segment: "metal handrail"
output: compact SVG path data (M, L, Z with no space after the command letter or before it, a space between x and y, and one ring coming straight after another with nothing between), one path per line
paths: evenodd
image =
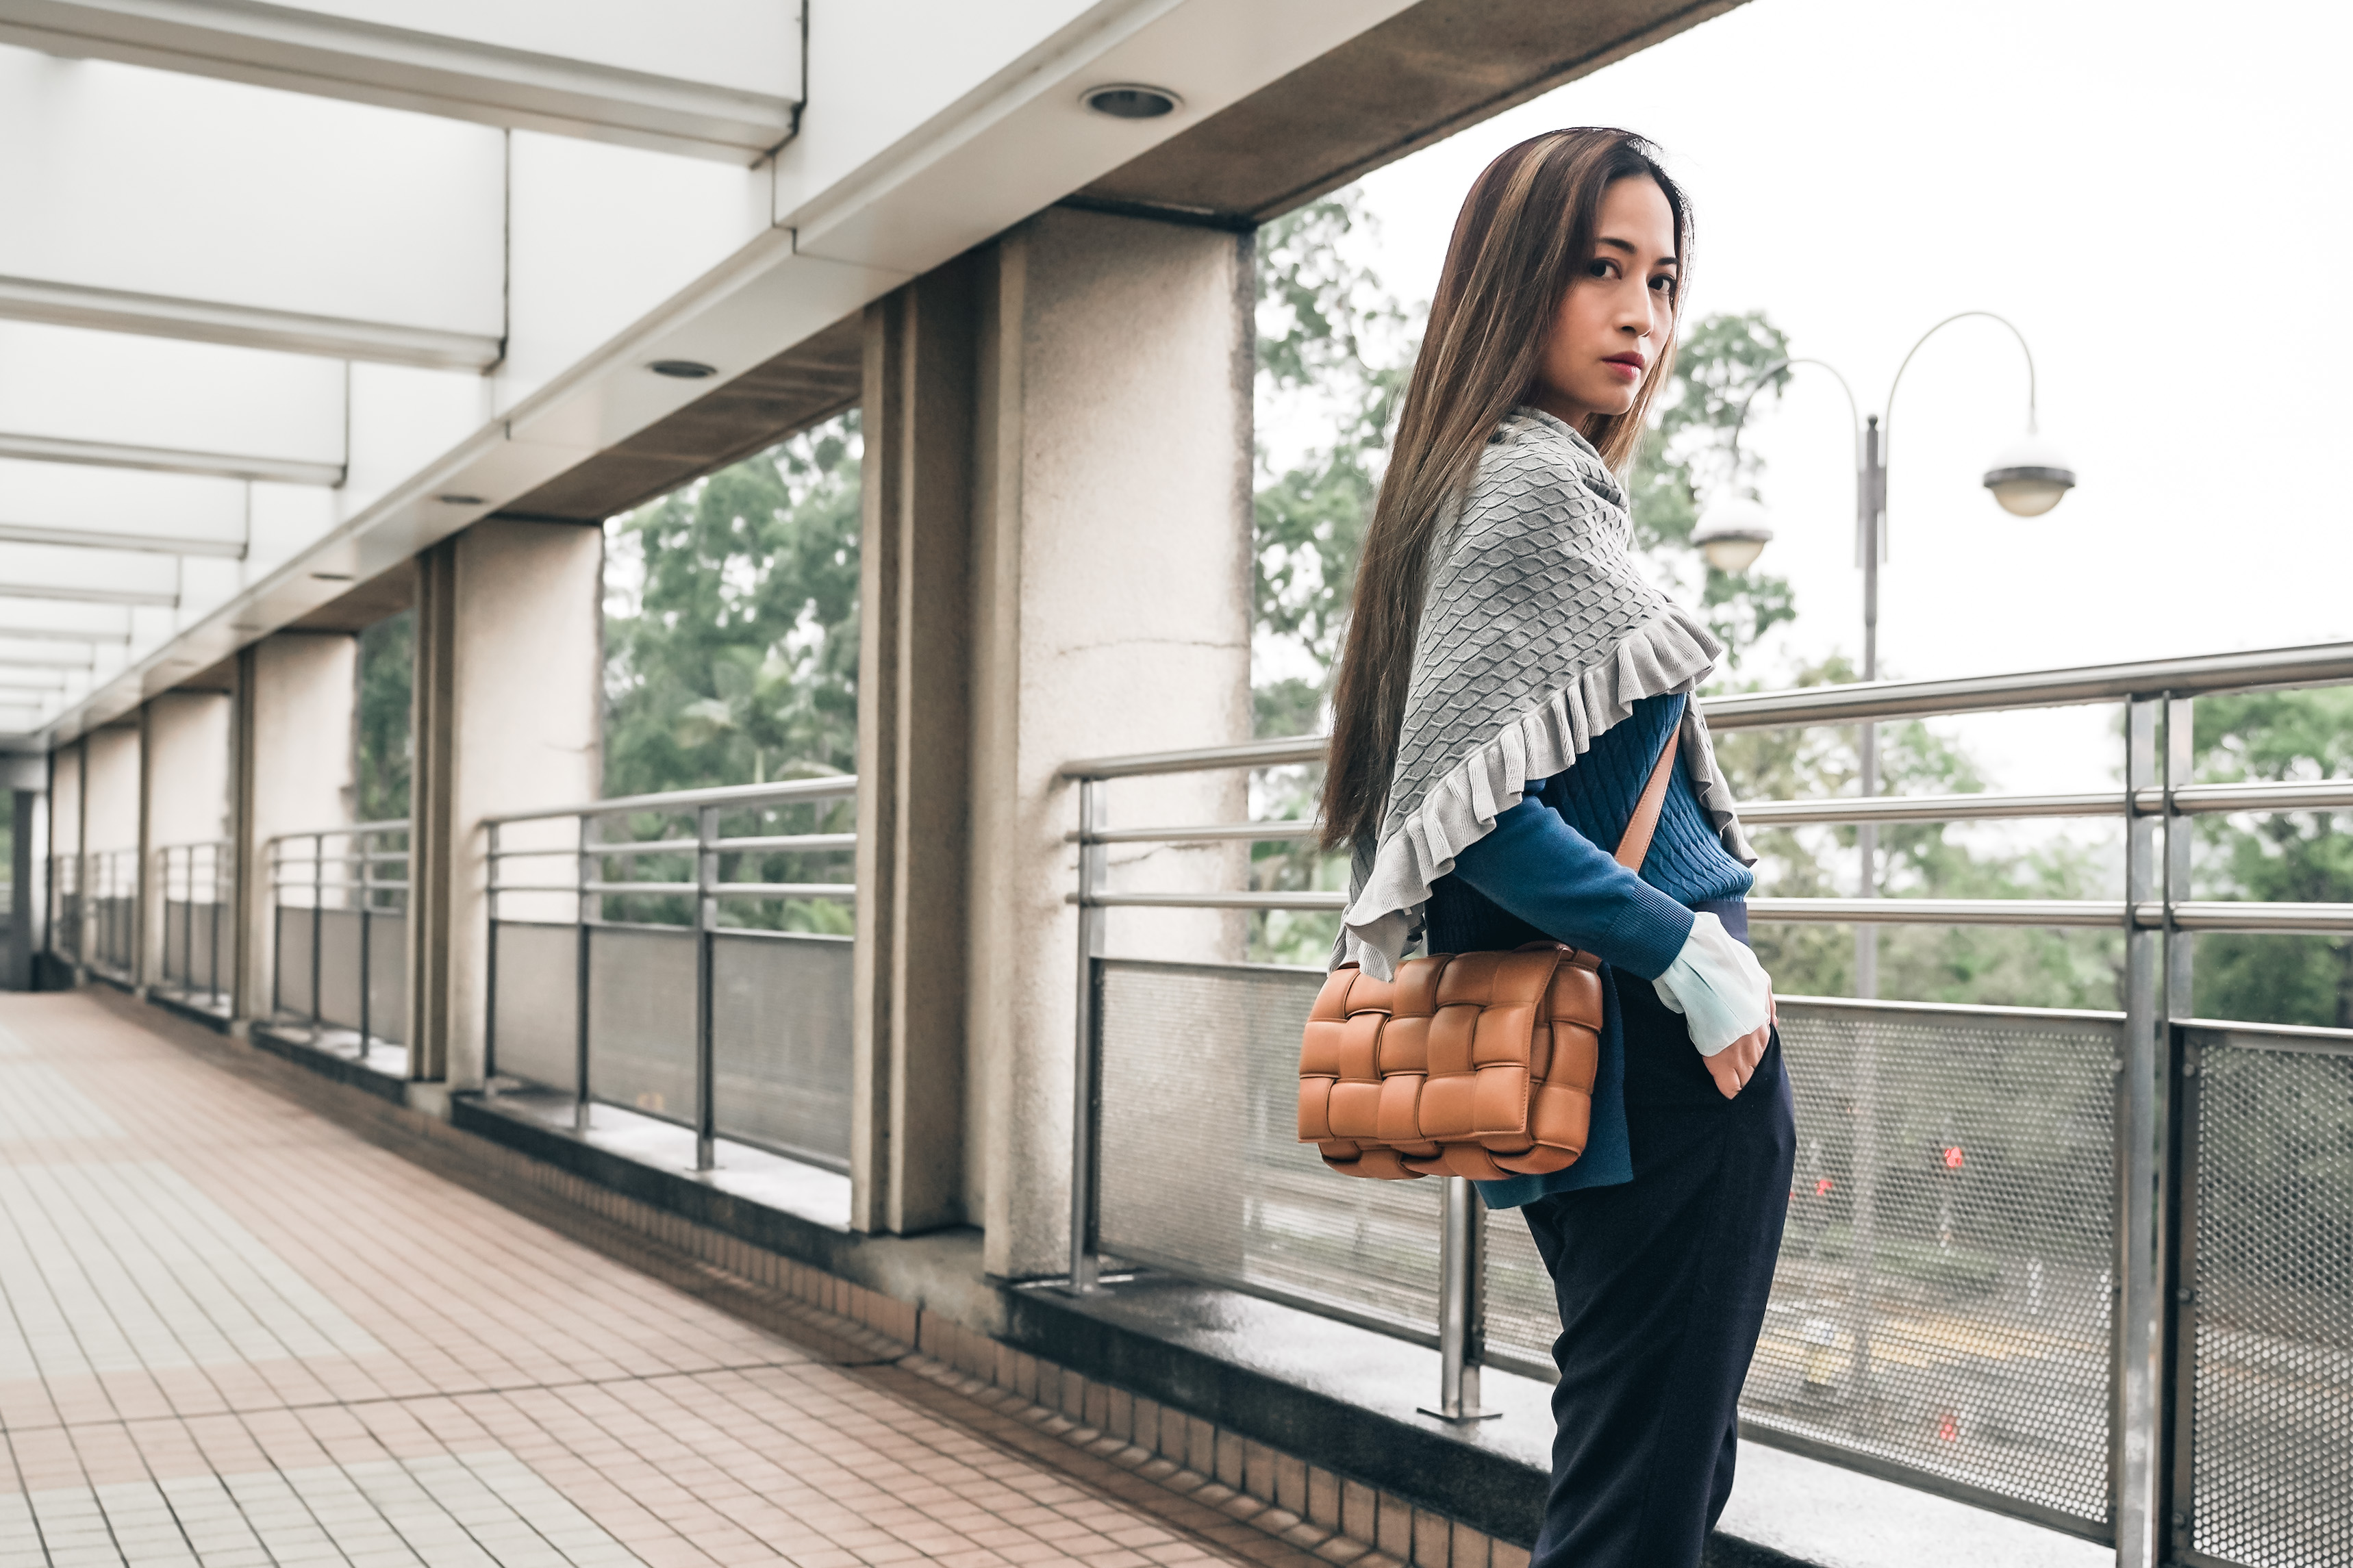
M2353 682L2353 642L1937 680L1863 682L1702 698L1702 705L1712 730L1842 723L2086 704L2161 694L2181 697L2266 688L2306 687ZM1057 771L1064 780L1100 780L1229 767L1261 767L1322 761L1329 737L1309 736L1163 752L1130 754L1071 762Z
M617 797L484 817L490 994L493 1000L486 1020L486 1077L496 1082L498 978L501 898L512 894L557 895L574 900L575 1014L574 1118L575 1130L588 1131L594 1100L591 1038L591 932L606 924L601 901L607 898L692 898L695 910L686 928L694 937L696 968L694 1031L695 1170L710 1171L716 1162L715 950L721 905L727 900L820 900L855 903L859 891L852 882L744 882L721 879L723 854L845 854L857 849L857 833L752 834L725 837L718 829L723 813L855 798L858 777L845 775ZM599 821L637 811L695 814L694 837L607 842L596 837ZM602 875L607 858L635 861L649 856L692 856L694 880L626 880ZM502 841L503 830L515 824L567 819L576 823L576 838L558 845L514 846ZM509 879L503 873L512 862L569 860L573 875L565 881ZM553 868L531 868L544 878Z
M2353 779L2189 783L2192 697L2225 691L2353 683L2353 642L1936 681L1876 682L1706 699L1705 718L1715 730L1850 723L2114 701L2126 705L2125 787L2074 793L1854 797L1751 803L1736 809L1751 826L2084 817L2126 824L2126 895L2119 900L1750 898L1746 910L1755 921L1869 924L1903 923L2105 929L2124 933L2127 969L2116 1126L2119 1191L2115 1362L2117 1429L2154 1453L2162 1405L2146 1375L2165 1314L2157 1227L2146 1205L2164 1178L2150 1162L2160 1146L2169 1022L2188 1016L2189 967L2182 939L2203 932L2353 934L2353 905L2189 900L2188 835L2174 826L2191 816L2231 813L2353 810ZM1079 909L1069 1281L1075 1291L1094 1289L1100 1265L1094 1217L1101 1179L1095 1123L1100 1077L1095 967L1105 952L1105 915L1113 908L1339 912L1348 899L1335 890L1113 891L1107 884L1113 846L1304 841L1319 831L1313 819L1110 828L1105 820L1105 784L1115 779L1321 763L1328 742L1313 736L1071 761L1058 774L1076 785L1078 879L1066 900ZM1439 1331L1445 1363L1437 1413L1453 1420L1477 1415L1477 1248L1455 1219L1468 1184L1448 1178ZM2160 763L2156 742L2160 717L2168 738Z
M854 795L858 783L856 775L848 774L768 784L725 786L609 798L574 805L491 815L480 819L485 826L568 817L598 816L639 810L670 811L714 806L753 805L776 801L846 798Z

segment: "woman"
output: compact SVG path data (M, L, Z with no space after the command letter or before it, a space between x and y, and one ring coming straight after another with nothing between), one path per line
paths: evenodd
M1732 1488L1738 1394L1760 1329L1788 1197L1795 1136L1767 979L1746 946L1749 852L1690 693L1708 677L1722 648L1702 624L1652 586L1634 561L1622 473L1632 460L1650 401L1667 375L1690 230L1684 201L1646 142L1623 132L1582 128L1536 137L1504 153L1478 179L1458 220L1364 552L1340 669L1324 803L1327 847L1352 849L1356 869L1338 955L1384 977L1406 952L1496 950L1551 938L1602 958L1608 1005L1589 1142L1580 1161L1556 1174L1479 1184L1489 1207L1521 1207L1552 1277L1562 1318L1554 1462L1535 1568L1694 1566ZM1679 751L1651 847L1637 875L1611 858L1657 758L1671 741Z

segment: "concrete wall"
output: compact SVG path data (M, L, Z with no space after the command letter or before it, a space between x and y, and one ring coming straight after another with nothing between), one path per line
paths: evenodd
M347 825L355 801L352 728L356 695L357 640L345 633L281 633L251 646L239 658L233 759L239 942L235 1014L247 1018L269 1014L274 944L269 844L274 837Z
M417 767L413 791L410 1044L412 1076L469 1089L483 1083L488 987L486 816L594 800L601 792L603 533L599 526L491 519L436 547L421 561L417 605Z
M93 854L137 849L140 841L141 752L139 729L126 724L100 731L87 737L85 762L87 775L84 808L86 818L85 852Z
M982 295L973 603L966 1203L987 1228L987 1268L1006 1277L1057 1272L1067 1259L1076 996L1075 852L1063 839L1076 825L1075 792L1056 772L1074 758L1236 742L1250 737L1250 240L1232 232L1051 208L995 246ZM1124 792L1137 814L1172 822L1234 820L1244 805L1240 774L1140 783ZM1232 921L1220 915L1171 914L1114 925L1114 946L1174 957L1232 956ZM1170 859L1163 888L1239 886L1239 857L1223 852Z
M162 978L166 902L178 878L168 874L162 851L184 846L218 843L230 837L234 702L227 692L167 692L149 700L144 710L145 896L142 911L143 954L142 977L152 984Z

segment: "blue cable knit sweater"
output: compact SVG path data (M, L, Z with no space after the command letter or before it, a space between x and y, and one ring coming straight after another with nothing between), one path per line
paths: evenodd
M1434 884L1426 912L1428 952L1440 952L1508 949L1549 938L1597 954L1612 969L1652 981L1672 963L1693 925L1693 905L1746 897L1754 876L1726 851L1701 807L1679 758L1650 850L1638 876L1618 866L1612 857L1662 746L1683 715L1684 696L1668 695L1638 701L1628 718L1603 733L1567 773L1529 784L1521 804L1499 815L1494 830L1459 854L1453 872ZM1489 1208L1517 1206L1548 1193L1625 1183L1633 1177L1623 1099L1624 1046L1613 984L1604 985L1607 1008L1588 1146L1577 1163L1554 1174L1478 1184Z

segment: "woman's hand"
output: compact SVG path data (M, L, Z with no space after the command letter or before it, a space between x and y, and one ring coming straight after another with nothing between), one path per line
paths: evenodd
M1773 1028L1778 1022L1778 1004L1768 996L1768 1022L1712 1056L1702 1058L1721 1093L1727 1099L1736 1098L1748 1082L1769 1045Z

